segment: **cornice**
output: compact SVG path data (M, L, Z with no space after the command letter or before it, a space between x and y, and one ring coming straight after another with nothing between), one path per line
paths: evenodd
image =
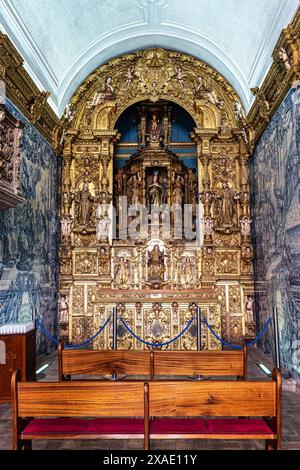
M51 136L54 128L58 121L57 117L47 102L49 96L49 92L39 90L37 86L24 68L24 61L8 37L0 32L0 80L4 80L6 96L37 129L51 145Z
M256 87L251 89L252 93L256 96L255 100L247 116L247 122L249 126L251 146L253 147L267 127L270 120L282 102L288 92L300 79L300 7L294 18L287 28L283 29L275 47L272 56L273 62L260 88Z

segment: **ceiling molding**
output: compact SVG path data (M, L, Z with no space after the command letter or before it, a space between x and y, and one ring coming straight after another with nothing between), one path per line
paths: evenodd
M81 55L65 75L59 88L60 101L58 103L58 112L61 114L65 106L77 88L82 82L92 71L115 57L140 49L151 47L161 47L175 50L192 55L198 58L212 66L228 80L236 90L244 103L246 109L250 109L250 94L248 85L238 68L218 45L212 42L207 38L186 30L182 28L169 25L168 26L160 25L159 28L152 28L146 32L144 27L132 27L101 37L87 50Z

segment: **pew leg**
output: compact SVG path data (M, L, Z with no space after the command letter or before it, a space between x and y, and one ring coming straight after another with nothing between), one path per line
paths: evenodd
M282 446L281 439L277 439L273 441L273 449L276 450L281 450Z
M270 450L274 450L274 441L272 440L265 440L265 450L270 451Z
M21 439L17 439L13 441L13 450L22 450L23 446L23 441Z
M149 437L145 436L144 441L144 450L150 450L150 441Z
M24 450L32 450L32 441L30 440L26 440L24 443Z

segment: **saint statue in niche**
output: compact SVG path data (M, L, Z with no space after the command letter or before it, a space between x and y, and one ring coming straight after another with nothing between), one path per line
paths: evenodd
M141 195L141 189L142 181L140 176L139 173L132 175L129 180L128 183L130 187L130 199L131 205L136 205L140 203Z
M179 175L177 175L175 181L175 183L173 191L173 203L176 205L182 205L183 201L183 187L184 183L183 178Z
M73 224L73 221L68 217L64 217L61 221L61 233L63 238L68 238L71 232Z
M163 189L159 182L159 175L157 171L152 177L152 182L149 186L148 191L148 195L149 205L151 206L153 205L157 206L161 205L162 201L162 197Z
M186 256L181 259L181 283L184 288L189 288L193 286L194 284L195 265L194 258Z
M248 323L252 323L254 320L254 316L253 307L254 301L253 296L249 295L247 296L245 296L245 300L246 316L246 322Z
M227 226L231 226L235 224L235 198L236 200L235 193L230 188L227 181L222 181L222 187L219 191L218 198L220 200L219 223L220 227Z
M241 231L242 235L246 238L250 237L251 233L251 224L252 220L251 220L247 217L243 217L240 222L241 224Z
M129 287L130 281L130 261L123 256L120 256L117 260L117 268L115 276L115 283L119 288L124 289Z
M66 323L68 323L68 296L65 296L63 295L59 297L58 304L58 311L59 309L58 318L59 324Z
M164 262L164 251L160 249L159 245L155 244L153 248L153 249L148 251L148 280L151 281L161 282L164 281L164 273L165 269Z
M150 132L150 139L151 141L155 141L159 140L160 132L159 125L159 121L156 115L154 113L152 116Z
M92 204L94 199L89 190L89 185L88 183L84 183L83 187L80 193L79 200L79 212L78 216L79 220L79 223L84 226L89 225L90 221L91 214L92 208Z
M98 222L96 228L96 236L99 241L102 240L106 240L109 236L110 225L111 221L107 214L103 216L102 215Z

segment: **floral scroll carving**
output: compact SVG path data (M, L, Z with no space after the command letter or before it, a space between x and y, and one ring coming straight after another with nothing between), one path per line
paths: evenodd
M0 104L0 209L9 208L21 203L24 201L20 189L20 144L22 133L23 124L12 116L6 108L4 104Z

